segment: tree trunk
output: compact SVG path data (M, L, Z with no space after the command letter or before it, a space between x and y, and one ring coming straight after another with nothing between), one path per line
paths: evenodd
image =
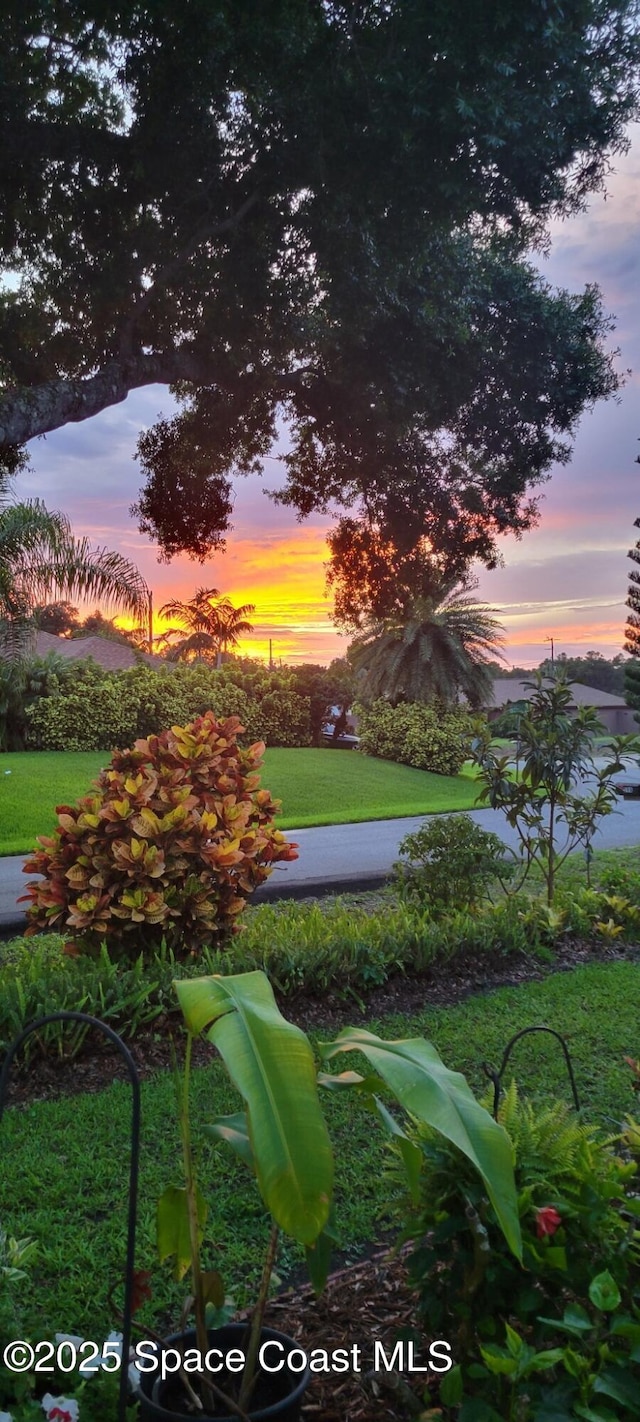
M21 387L0 396L0 447L19 445L71 422L80 422L125 399L131 390L154 383L168 384L178 379L193 379L196 375L196 362L185 353L173 352L168 355L140 355L125 361L111 361L95 374L84 379L57 379L32 387ZM199 370L200 382L204 384L204 372Z

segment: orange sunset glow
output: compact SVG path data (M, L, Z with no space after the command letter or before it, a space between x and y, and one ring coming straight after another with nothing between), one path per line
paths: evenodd
M161 617L159 609L170 597L188 601L198 586L216 587L237 606L252 602L257 610L247 618L254 626L254 633L242 637L238 650L241 655L291 664L307 661L329 662L333 657L344 655L348 640L339 634L331 620L331 602L325 591L325 567L328 555L324 532L318 528L296 527L289 532L267 536L261 541L244 538L229 540L228 550L201 567L184 557L167 566L158 564L151 555L135 559L153 591L153 628L155 637L178 625L175 620ZM131 627L131 618L116 617L119 626Z

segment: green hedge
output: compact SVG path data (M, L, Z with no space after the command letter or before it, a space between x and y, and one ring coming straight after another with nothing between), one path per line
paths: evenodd
M249 683L248 690L236 682L225 666L220 671L204 666L168 666L158 672L143 664L125 671L109 673L88 662L79 665L72 685L42 696L26 709L26 748L40 750L106 750L131 745L136 738L159 734L173 725L184 725L211 709L220 720L236 714L245 728L244 743L263 740L270 746L307 746L311 739L309 699L297 695L283 677L261 670L252 677L238 675L238 679Z
M386 700L377 700L369 708L357 707L360 742L360 749L363 753L446 776L458 774L468 756L473 730L473 720L469 713L459 708L446 708L418 703L407 703L392 707Z

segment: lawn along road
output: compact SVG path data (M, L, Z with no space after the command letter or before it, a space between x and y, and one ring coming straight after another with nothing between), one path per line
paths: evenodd
M373 821L287 831L287 838L299 845L299 856L296 861L276 866L269 880L256 893L252 902L257 903L279 898L299 898L331 892L348 892L380 886L387 878L398 855L399 842L408 834L418 829L428 817L416 816L409 818ZM640 799L618 799L616 811L605 819L593 842L594 849L610 849L640 845ZM21 872L25 856L0 857L0 932L20 931L25 922L22 907L16 901L24 891L25 878ZM516 848L517 834L507 823L501 811L485 809L470 812L471 818L485 829L497 833L508 846Z

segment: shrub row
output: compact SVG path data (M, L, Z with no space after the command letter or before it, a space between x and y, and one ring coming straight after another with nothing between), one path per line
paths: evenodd
M126 1036L132 1036L162 1013L176 1010L171 981L177 977L264 969L282 997L331 991L344 997L363 994L399 973L421 977L465 957L485 966L520 955L547 955L568 936L601 942L637 940L640 915L640 881L625 895L585 889L565 896L559 908L550 911L542 901L522 895L439 919L403 904L370 914L337 899L329 908L291 903L259 906L226 950L203 949L196 962L178 962L164 944L151 960L113 961L104 945L95 959L66 957L63 937L52 935L0 945L0 1050L36 1016L61 1009L80 1009L102 1017ZM80 1050L83 1034L54 1026L38 1037L35 1049L72 1056Z
M219 670L204 666L171 666L157 671L143 664L121 672L106 672L90 660L74 664L73 680L66 679L61 686L54 681L50 694L43 694L25 709L25 745L32 750L108 750L161 732L173 725L183 725L212 709L219 719L235 715L243 722L245 743L264 740L267 745L288 747L309 745L311 737L309 698L296 694L293 679L285 673L273 673L257 667L250 676L242 666L236 669L227 663Z
M369 708L357 707L360 742L360 749L366 754L447 776L457 774L468 756L473 732L473 719L468 712L460 708L453 709L415 703L407 703L392 707L386 700L377 700Z

